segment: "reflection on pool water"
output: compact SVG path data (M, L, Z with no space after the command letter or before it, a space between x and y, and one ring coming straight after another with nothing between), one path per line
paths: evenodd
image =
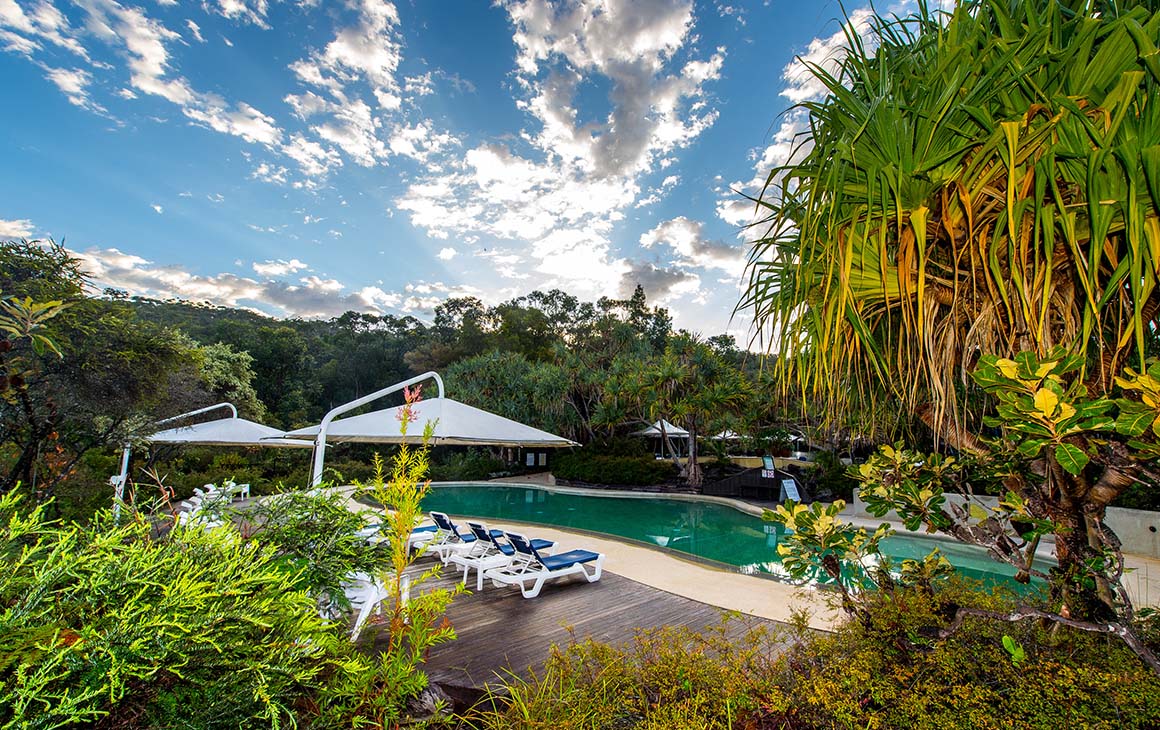
M776 549L785 529L757 517L721 503L662 498L629 498L600 495L581 495L520 486L436 485L423 502L424 509L487 520L512 521L585 530L641 542L732 566L742 573L784 575ZM966 576L996 582L1010 582L1015 569L990 559L983 550L951 541L900 534L882 541L882 552L896 561L923 557L936 547Z

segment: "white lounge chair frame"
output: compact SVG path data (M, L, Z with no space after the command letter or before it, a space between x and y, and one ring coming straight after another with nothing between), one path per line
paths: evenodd
M544 566L534 554L528 555L517 547L517 552L524 554L527 560L504 567L493 568L486 571L479 577L492 580L495 587L510 586L518 586L524 598L537 598L547 580L581 573L590 584L599 581L602 575L602 568L605 557L603 553L597 553L596 559L584 562L578 562L562 568L551 570ZM529 545L531 541L521 534L508 532L509 540L514 548L519 538ZM584 566L591 563L594 569L590 574Z

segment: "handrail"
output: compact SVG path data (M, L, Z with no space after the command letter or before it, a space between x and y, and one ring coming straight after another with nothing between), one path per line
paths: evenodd
M338 416L368 404L386 395L397 392L411 385L433 378L438 386L438 398L444 398L444 386L441 377L435 371L429 371L420 375L374 392L350 402L336 407L327 413L322 420L319 427L319 432L315 440L311 487L321 484L325 455L326 435L331 422Z

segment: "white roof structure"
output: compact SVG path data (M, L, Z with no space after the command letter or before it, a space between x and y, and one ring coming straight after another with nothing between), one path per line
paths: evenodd
M670 423L666 420L662 419L656 422L652 425L644 429L632 433L631 435L637 436L656 437L661 437L662 433L661 426L664 425L664 435L671 437L688 437L690 433L686 430Z
M285 432L247 419L233 417L172 428L152 434L146 440L154 444L209 445L218 446L250 446L304 448L312 447L310 443L297 440L282 438Z
M430 421L436 421L431 445L485 445L550 448L576 446L576 442L445 397L422 399L412 405L413 421L408 425L407 443L419 443L425 424ZM399 406L335 420L329 424L326 434L327 442L390 443L401 443L405 440L400 433L400 415L404 406ZM316 439L321 427L316 425L285 433L287 439Z
M725 430L711 437L712 440L723 441L735 441L740 440L745 437L732 430Z

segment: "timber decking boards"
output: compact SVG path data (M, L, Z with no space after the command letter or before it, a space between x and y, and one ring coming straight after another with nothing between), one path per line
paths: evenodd
M488 581L481 592L456 596L446 614L458 634L456 640L433 647L424 668L433 682L458 687L481 687L507 675L508 670L524 676L530 666L537 669L546 661L551 644L567 645L573 637L578 641L588 638L619 644L629 641L637 629L681 624L698 630L719 623L724 610L650 587L605 571L600 581L590 584L576 575L546 583L538 599L524 599L516 588L496 588ZM772 621L750 617L730 623L729 636L743 636L747 628ZM441 579L430 583L452 585L461 576L454 566L447 566ZM428 568L431 561L421 559L411 571ZM468 586L474 589L474 572Z

